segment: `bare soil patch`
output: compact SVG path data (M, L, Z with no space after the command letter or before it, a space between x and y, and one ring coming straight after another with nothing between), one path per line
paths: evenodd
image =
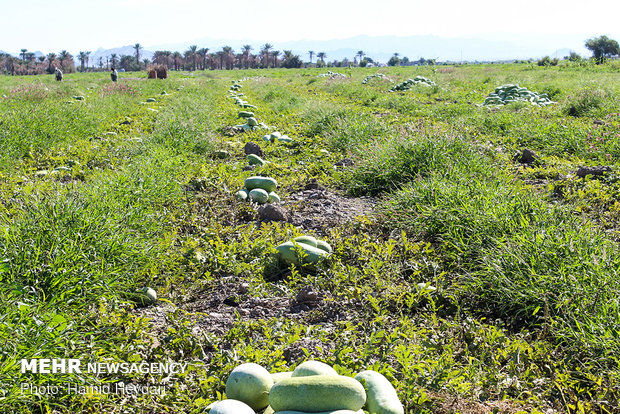
M314 181L309 181L304 188L287 196L285 205L288 215L288 222L307 230L313 230L322 235L326 234L328 230L336 226L341 225L357 217L372 214L377 201L370 197L351 197L323 187Z
M295 319L309 323L315 324L332 322L338 320L346 320L352 317L352 313L346 311L356 304L343 303L333 299L328 292L319 291L310 286L303 287L293 298L283 297L254 297L248 291L248 285L233 280L231 275L216 282L200 292L196 292L183 303L178 304L178 308L194 314L195 325L192 330L196 336L206 332L219 336L225 335L237 320L244 321L278 318ZM177 310L174 305L160 302L158 305L138 308L134 311L136 315L150 319L152 330L158 336L165 336L168 314ZM300 345L300 349L306 346Z
M452 395L433 393L429 393L429 395L435 403L436 410L434 412L438 414L509 414L526 413L530 412L534 407L527 405L522 405L508 400L504 401L492 400L482 402L470 400ZM537 409L547 414L555 414L558 412L550 408L545 408L537 407Z

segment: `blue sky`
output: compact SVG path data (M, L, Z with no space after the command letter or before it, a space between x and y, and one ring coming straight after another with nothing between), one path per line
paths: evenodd
M324 40L362 35L433 35L445 37L474 37L493 39L505 33L544 34L578 34L587 38L604 33L620 41L620 0L592 0L587 2L531 0L508 2L497 0L454 1L334 0L199 1L195 0L108 0L102 1L80 0L32 0L14 1L2 0L3 17L0 26L0 50L16 53L22 48L46 52L66 49L72 52L122 46L138 42L145 46L174 43L203 38L248 39L273 42L304 39Z

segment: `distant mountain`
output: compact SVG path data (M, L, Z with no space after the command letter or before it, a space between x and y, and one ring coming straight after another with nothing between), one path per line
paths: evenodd
M552 58L555 58L562 59L566 56L569 56L571 52L575 51L572 49L564 48L562 49L556 50L551 53L546 54Z
M89 56L89 66L97 67L99 62L100 57L105 65L107 59L109 59L112 54L116 54L119 59L124 55L128 55L135 56L135 50L133 46L124 46L119 48L106 49L100 48L93 52ZM154 52L149 50L143 49L140 52L140 59L152 59Z

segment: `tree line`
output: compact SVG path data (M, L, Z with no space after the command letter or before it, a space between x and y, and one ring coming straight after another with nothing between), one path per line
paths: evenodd
M56 66L64 72L107 70L113 67L125 71L140 71L152 64L164 65L171 70L184 70L188 71L222 69L297 68L310 66L323 67L343 67L376 65L375 61L366 55L363 50L359 50L351 60L347 58L328 62L326 52L308 51L309 62L304 62L302 58L290 50L278 51L269 43L265 43L253 54L254 48L250 45L245 45L238 51L227 45L216 51L192 45L185 52L161 50L154 52L152 60L142 57L143 46L138 42L132 46L135 52L131 55L118 55L113 53L105 58L101 57L95 62L90 61L90 51L80 51L76 57L79 62L77 66L73 56L65 50L37 57L26 49L22 49L18 57L0 53L0 72L13 75L31 75L47 73L52 74ZM594 63L603 63L604 61L620 54L618 42L605 36L601 36L586 40L585 47L592 51ZM436 59L420 59L412 61L395 53L386 64L390 66L423 65L436 65ZM545 57L538 62L542 66L558 64L556 60ZM577 54L571 53L570 60L581 59Z
M33 75L46 73L53 74L56 67L67 73L75 72L76 68L73 56L64 49L59 53L50 53L43 56L35 57L34 53L27 52L27 49L22 49L19 57L14 57L9 54L4 53L0 53L0 70L3 74L20 75Z
M192 45L184 52L161 50L154 52L152 59L146 59L142 57L143 46L137 42L133 47L134 51L133 55L120 55L113 53L108 56L99 58L96 62L92 62L90 58L91 51L82 51L75 57L65 50L58 54L54 53L37 57L26 49L22 49L20 55L16 57L6 54L0 54L0 69L4 74L21 75L30 75L48 73L53 73L56 66L64 72L108 70L114 68L126 71L140 71L152 64L163 64L171 70L201 70L224 69L276 68L298 68L310 65L321 67L326 66L348 66L352 63L346 59L339 61L326 62L327 53L308 51L309 62L304 62L300 56L295 54L290 50L279 51L274 49L273 44L267 43L260 47L257 54L251 52L255 49L250 45L244 45L238 53L231 46L225 46L217 51ZM364 66L373 61L369 58L364 58L365 53L359 50L353 60L353 64L359 64ZM317 62L312 62L315 57Z

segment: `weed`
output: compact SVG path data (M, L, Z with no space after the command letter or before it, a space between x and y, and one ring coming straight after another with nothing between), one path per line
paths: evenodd
M570 97L563 110L566 115L574 117L582 117L592 115L604 105L607 95L602 89L584 89L575 96Z

